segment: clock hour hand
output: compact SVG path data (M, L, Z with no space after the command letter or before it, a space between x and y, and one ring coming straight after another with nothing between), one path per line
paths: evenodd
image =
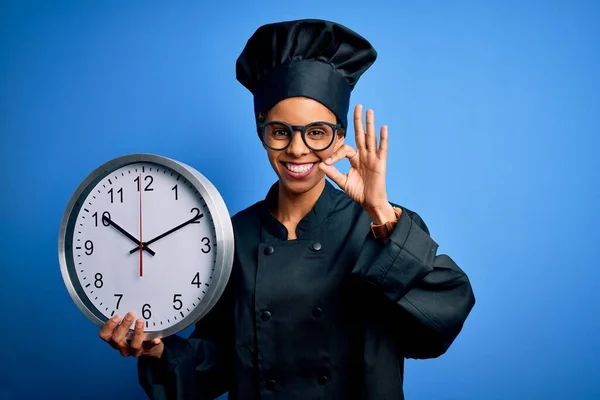
M145 250L147 245L151 244L180 229L187 225L196 221L203 217L203 214L199 214L194 217L173 228L150 240L142 243L143 244ZM140 249L137 247L135 248L130 250L130 254L132 254Z
M138 248L135 249L139 249L139 247L140 241L117 224L111 219L103 215L102 220L110 224L111 225L128 238L135 243L138 244ZM153 256L155 255L155 252L146 246L146 244L143 244L143 249Z

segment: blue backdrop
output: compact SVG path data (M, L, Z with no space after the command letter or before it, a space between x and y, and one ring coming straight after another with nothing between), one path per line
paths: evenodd
M194 165L220 189L232 214L262 198L275 177L254 132L251 95L235 80L234 62L248 37L261 23L308 17L335 19L364 34L379 51L379 59L358 84L351 101L375 109L377 123L390 125L389 197L421 213L442 251L451 254L472 279L478 302L463 331L449 352L439 359L406 362L407 399L479 400L534 399L600 399L600 275L596 251L599 240L600 205L599 118L600 102L599 3L591 1L444 1L432 2L384 1L216 2L101 2L41 2L4 0L0 7L0 114L2 193L0 197L1 255L0 303L2 308L0 399L56 399L145 398L137 382L135 359L123 358L99 339L98 330L77 310L62 282L57 259L57 232L64 208L74 189L96 166L116 156L134 152L153 152Z

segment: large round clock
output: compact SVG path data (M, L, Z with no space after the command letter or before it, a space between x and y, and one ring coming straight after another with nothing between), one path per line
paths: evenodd
M233 229L227 207L219 193L209 180L192 167L172 159L152 154L132 154L113 159L95 169L79 186L73 194L65 210L59 232L59 262L64 282L75 304L96 325L101 326L115 314L122 315L130 311L145 320L145 340L164 337L181 331L205 316L222 294L229 278L233 261L234 243Z

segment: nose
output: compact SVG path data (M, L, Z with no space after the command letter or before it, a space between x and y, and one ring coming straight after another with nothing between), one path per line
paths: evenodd
M310 149L307 147L302 139L301 132L295 131L292 136L291 141L289 145L286 150L287 154L296 157L300 157L309 153Z

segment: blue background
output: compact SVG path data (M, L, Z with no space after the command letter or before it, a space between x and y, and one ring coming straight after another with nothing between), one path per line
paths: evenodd
M599 130L600 92L599 3L590 1L422 1L357 2L321 1L291 2L184 2L2 1L0 8L0 113L2 192L0 197L1 255L0 303L2 308L0 399L146 398L137 382L135 358L123 358L99 339L97 329L76 309L63 284L57 260L57 232L64 208L77 185L99 164L129 152L153 152L178 159L196 167L219 188L232 214L263 198L275 177L254 132L251 95L235 80L235 60L249 36L261 23L308 17L335 19L365 35L379 51L379 60L360 80L350 105L360 102L376 111L376 123L390 125L389 198L421 213L442 251L450 254L472 279L478 302L464 329L449 352L439 359L407 362L405 387L408 399L474 400L479 399L600 399L600 276L597 257L600 189Z

